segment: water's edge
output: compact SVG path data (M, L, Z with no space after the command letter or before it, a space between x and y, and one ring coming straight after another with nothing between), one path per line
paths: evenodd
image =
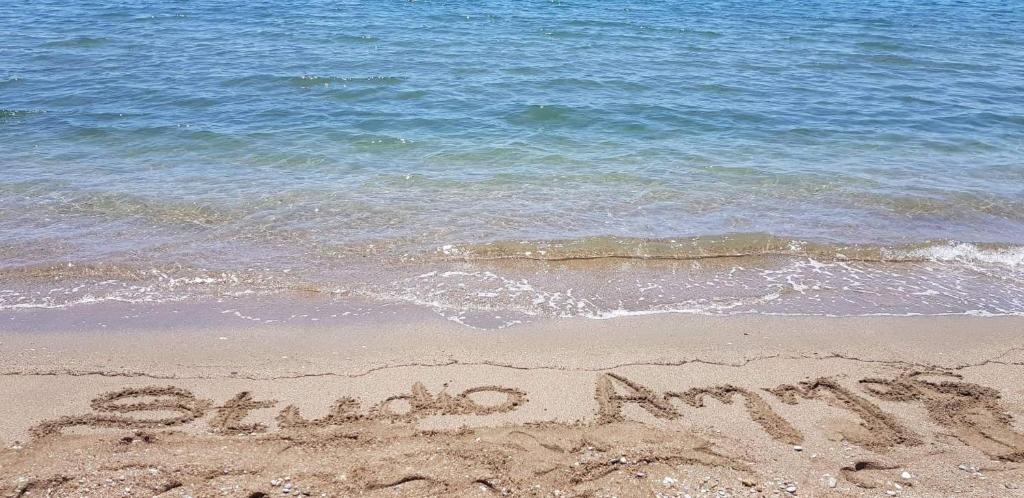
M457 322L506 326L547 317L603 318L660 313L819 315L823 316L968 314L992 316L1024 314L1024 247L1006 244L977 244L945 241L894 246L813 243L762 234L734 234L721 236L656 240L603 238L563 241L527 241L443 246L428 254L415 257L385 253L322 259L311 271L309 261L293 261L294 265L241 268L203 268L183 264L154 266L97 262L3 268L4 285L0 292L0 310L80 307L110 302L157 303L275 295L310 295L339 300L355 297L380 304L405 304L425 308Z

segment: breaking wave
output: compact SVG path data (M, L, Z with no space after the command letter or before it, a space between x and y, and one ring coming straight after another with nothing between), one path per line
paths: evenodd
M470 245L446 245L415 258L381 247L379 252L351 251L335 259L310 253L282 259L288 266L262 265L209 267L139 261L10 265L0 268L0 310L79 307L106 302L147 303L214 300L247 296L308 295L330 300L350 297L386 305L398 303L428 309L455 322L490 328L546 318L604 318L667 313L715 315L744 314L786 314L827 316L968 314L989 316L1024 315L1024 245L945 241L891 246L820 243L762 234L725 235L651 240L603 237L558 241L499 242Z
M934 241L902 245L848 244L827 244L772 235L754 233L662 239L599 237L552 241L519 241L443 246L437 249L438 254L449 259L476 260L511 260L564 261L610 259L661 260L695 260L785 257L813 258L820 261L849 261L894 263L903 262L953 262L998 264L1010 267L1024 266L1024 246L1011 244Z

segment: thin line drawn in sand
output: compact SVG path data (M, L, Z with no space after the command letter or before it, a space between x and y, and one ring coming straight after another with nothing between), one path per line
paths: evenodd
M194 394L186 390L172 386L149 386L137 388L127 388L102 394L91 401L90 406L96 413L84 415L66 416L53 420L43 422L28 430L33 437L44 437L61 433L64 429L77 426L86 427L134 429L145 429L180 426L203 417L212 403L210 401L197 398ZM176 416L157 418L136 418L125 415L138 412L175 412ZM126 402L134 398L144 398L133 403Z
M859 487L867 489L874 489L882 486L879 482L869 477L870 471L887 471L899 468L898 465L891 464L870 460L860 460L851 465L840 468L840 475L848 481Z
M835 379L824 377L801 382L795 385L785 384L766 390L780 398L785 404L796 405L801 399L810 400L823 400L832 406L850 411L862 419L858 425L850 427L847 423L837 428L842 437L849 441L872 450L884 450L896 446L914 446L922 444L921 438L902 425L891 415L883 411L876 405L867 399L857 395L839 384Z
M963 443L979 450L998 461L1024 462L1024 436L1013 429L1011 415L1000 402L1001 394L995 389L962 381L962 375L940 371L908 371L892 379L876 378L866 378L859 381L861 387L870 394L884 400L902 402L917 401L923 404L930 418L939 425L952 431L954 436ZM939 377L947 380L926 380L926 376Z
M278 426L282 428L301 428L322 427L347 424L367 418L360 413L360 402L352 397L344 397L335 401L325 416L317 419L309 420L303 417L298 407L294 405L288 405L275 418Z
M481 386L468 389L454 396L442 391L434 396L420 381L412 385L410 394L390 396L370 409L369 417L394 420L409 421L429 415L487 415L510 412L527 402L526 393L518 389L499 386ZM472 395L486 392L495 393L504 397L503 402L493 405L483 405L473 400ZM405 400L410 407L403 414L392 409L394 402Z
M614 461L598 461L582 462L577 465L571 465L569 483L578 484L598 480L617 471L632 471L648 467L654 464L660 464L673 467L684 465L697 465L709 467L718 467L741 471L749 471L749 466L737 459L715 451L708 445L702 445L694 447L684 448L673 451L663 451L648 450L620 463Z
M244 418L253 410L273 407L278 401L270 400L256 401L248 390L239 393L216 409L214 417L209 421L209 427L213 432L232 435L239 434L259 433L266 432L267 426L259 422L247 424L243 423Z
M416 474L412 474L387 482L377 482L368 484L364 487L369 490L374 490L390 488L413 482L420 481L432 482L434 480L427 476Z
M612 474L629 476L634 479L655 467L689 465L729 469L741 472L750 471L749 464L741 459L717 450L711 442L688 431L657 427L631 420L623 420L603 424L580 422L569 424L551 422L539 424L480 430L474 434L478 437L473 449L496 448L513 456L515 471L530 477L526 480L555 478L572 486L587 485ZM576 488L580 496L589 496L585 491ZM525 460L516 456L529 455ZM489 457L492 462L500 460Z
M703 408L705 397L711 397L724 404L732 404L737 396L744 400L744 406L751 419L773 438L787 444L799 444L804 438L799 431L772 409L770 405L755 392L729 384L707 387L693 388L683 392L669 391L659 395L649 388L614 372L598 376L595 397L599 406L598 423L606 423L623 420L622 411L623 406L628 403L635 403L655 417L665 419L680 419L682 415L672 404L672 400L678 400L693 408ZM627 390L628 394L621 394L615 387L616 382Z
M732 404L736 396L742 397L747 414L770 435L775 439L787 444L796 445L803 442L803 435L793 426L780 415L774 411L766 401L754 392L728 384L705 388L693 388L681 393L669 392L665 394L666 398L676 398L695 408L704 407L704 398L709 396L725 404Z

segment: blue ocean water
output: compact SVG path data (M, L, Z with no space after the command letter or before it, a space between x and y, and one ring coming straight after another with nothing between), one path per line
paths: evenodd
M1024 9L1012 2L990 0L670 1L308 2L273 0L248 2L1 2L0 9L0 270L6 276L0 306L35 306L110 299L179 299L205 282L244 291L309 286L325 290L386 288L386 297L451 307L516 303L517 310L543 314L539 277L561 297L597 268L567 270L550 261L525 269L482 268L477 259L523 260L658 259L669 263L617 270L628 279L617 291L552 305L558 314L688 309L681 302L754 299L734 309L759 311L779 289L833 289L832 300L783 306L779 311L831 313L853 296L830 275L823 284L789 282L808 261L867 265L857 271L878 271L871 288L896 300L851 304L853 312L1019 312L1024 235ZM443 263L475 277L458 283L474 292L437 299L437 280L415 280ZM735 268L752 269L741 292L718 295L707 286ZM654 281L689 290L664 293L656 305L642 304L637 290ZM57 300L43 283L56 276L91 288ZM755 257L728 268L687 270L693 261L719 256ZM905 301L906 290L949 296L948 303ZM517 284L534 290L509 294Z

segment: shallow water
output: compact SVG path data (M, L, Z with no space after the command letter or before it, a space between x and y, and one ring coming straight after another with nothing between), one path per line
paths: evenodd
M665 2L297 2L277 0L229 6L207 1L181 3L37 2L0 4L0 308L63 305L111 300L163 300L301 289L423 303L457 318L462 311L599 316L660 311L824 313L1021 313L1024 212L1024 10L997 1ZM624 266L551 262L594 258L630 259ZM661 298L643 296L654 283L662 286Z

